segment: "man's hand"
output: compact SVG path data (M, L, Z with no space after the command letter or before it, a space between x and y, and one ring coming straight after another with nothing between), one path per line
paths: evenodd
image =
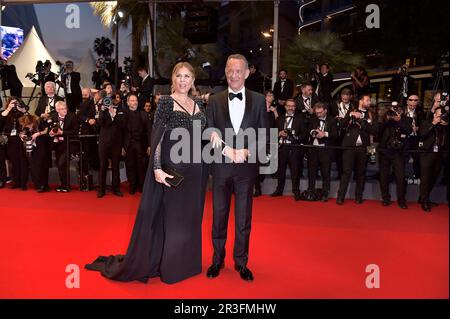
M316 137L317 139L321 139L325 137L326 137L326 135L324 131L319 130L315 130L317 133Z
M89 125L94 126L96 124L96 120L94 119L89 119L88 122Z
M279 136L282 137L287 137L288 135L286 131L285 130L281 130L279 133Z
M147 147L146 152L147 156L150 156L151 151L151 147L149 147L151 146Z
M351 111L353 112L350 113L350 116L352 116L358 119L360 119L362 115L360 112Z
M247 159L250 154L248 150L246 149L241 149L239 150L233 149L230 147L226 146L224 150L224 152L225 156L232 160L235 163L242 163Z
M49 118L49 114L47 113L43 113L39 116L45 120L47 120Z
M432 124L435 125L439 124L441 122L441 118L439 114L438 116L435 112L433 119Z
M122 148L121 154L122 156L126 156L126 152L124 148Z
M113 106L112 105L108 107L109 112L111 116L112 117L114 118L115 117L117 113L117 109Z
M159 183L163 184L168 187L172 187L164 180L167 178L173 178L173 176L168 174L161 169L156 169L155 171L154 169L155 180Z

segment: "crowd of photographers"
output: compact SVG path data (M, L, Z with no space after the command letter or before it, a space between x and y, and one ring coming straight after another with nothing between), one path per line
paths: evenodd
M357 68L352 74L352 88L341 89L339 100L334 101L331 96L333 80L329 66L325 64L316 67L311 78L299 87L296 95L293 81L288 79L286 70L280 70L279 77L272 90L265 91L255 67L250 65L250 75L246 82L246 88L265 93L270 126L279 130L277 186L271 196L282 196L285 185L287 166L291 171L292 189L295 200L328 200L331 182L332 164L336 163L339 182L336 204L343 205L352 176L356 181L355 202L362 204L368 162L378 158L380 187L383 206L391 205L390 180L395 179L397 203L400 208L407 209L406 194L406 165L412 157L413 165L413 180L420 184L420 196L418 200L424 211L431 211L430 193L436 183L448 157L448 95L444 92L435 93L431 109L425 112L419 102L419 97L413 90L413 80L407 73L407 66L402 66L392 80L392 103L383 114L371 106L370 81L364 68ZM107 169L111 167L113 195L123 196L120 189L119 162L124 159L131 194L142 190L150 150L149 145L153 116L159 96L153 97L153 80L144 68L136 69L141 80L138 88L125 79L118 90L114 91L110 73L100 59L92 78L94 89L81 89L79 73L75 72L72 60L59 65L65 70L58 76L50 71L51 65L48 61L37 63L37 73L26 75L43 90L33 115L21 99L21 87L11 88L16 94L8 99L0 114L0 188L5 186L6 178L5 158L10 159L12 187L26 190L30 171L32 181L39 193L49 191L49 171L54 153L61 183L56 190L60 192L70 192L68 162L75 153L79 160L80 190L92 190L91 170L98 170L98 197L105 196ZM300 180L307 170L308 188L300 192ZM255 184L255 196L261 195L261 175ZM315 187L318 177L322 180L321 190ZM58 95L61 88L64 92L65 100Z

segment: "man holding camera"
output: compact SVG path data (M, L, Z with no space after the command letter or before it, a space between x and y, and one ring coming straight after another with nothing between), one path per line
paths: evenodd
M76 112L80 105L82 98L81 86L80 85L81 76L79 72L74 72L74 66L73 61L67 61L65 64L65 71L62 77L62 81L64 89L65 96L69 112L76 113Z
M421 175L420 192L420 200L422 209L426 212L430 212L432 205L430 201L430 194L438 178L443 165L445 164L445 155L442 151L448 151L449 147L448 134L449 112L443 107L439 107L435 111L432 119L426 119L421 125L418 134L421 141L420 149L426 152L420 154Z
M396 181L398 206L402 209L407 209L406 199L405 170L404 155L405 141L412 131L412 119L408 117L402 116L403 110L397 102L393 102L391 108L385 113L383 121L380 126L379 145L379 161L380 183L380 187L382 198L382 206L388 206L392 203L389 188L389 182L392 170L393 171Z
M341 123L345 127L346 131L341 144L345 148L342 153L343 165L343 171L340 182L336 203L342 205L344 201L352 174L354 172L356 179L355 201L358 205L363 203L363 194L365 183L367 160L367 147L370 143L370 135L377 135L378 125L376 118L369 109L371 102L369 94L362 94L358 100L358 108L348 113Z
M123 130L126 124L123 109L113 105L111 97L106 95L106 91L102 96L102 100L98 103L101 105L101 109L98 119L98 123L100 128L99 141L99 157L100 161L99 178L99 189L97 197L101 198L105 196L106 188L106 175L109 163L108 160L111 159L112 175L112 186L113 194L122 198L123 195L120 191L120 178L119 163L121 154L123 138Z
M133 93L127 96L128 109L125 113L125 123L124 140L122 154L125 157L126 171L130 189L129 190L130 194L134 194L137 190L141 192L144 182L146 169L145 164L145 157L150 155L150 141L152 126L151 117L143 110L138 110L138 97Z
M58 169L60 185L56 190L58 192L70 192L70 187L68 184L68 170L70 151L70 144L69 147L69 154L67 154L67 145L69 137L78 134L78 124L76 116L74 113L68 111L66 103L62 101L56 102L56 112L51 115L51 120L49 123L49 135L52 139L53 149L55 150L56 162Z
M295 201L300 199L300 161L303 160L299 157L304 153L301 149L300 142L305 134L304 127L304 123L302 115L296 112L296 105L294 99L290 98L285 101L285 105L286 113L277 118L277 125L279 133L278 169L277 175L278 180L277 187L274 193L271 194L271 197L282 196L285 183L287 165L289 165L292 183L292 189Z
M328 115L327 104L318 101L313 107L315 115L311 117L308 128L309 136L309 144L315 146L308 150L308 191L314 191L316 182L317 173L320 167L322 179L322 194L321 201L324 202L328 201L329 191L330 191L331 167L332 159L335 151L326 147L329 146L334 146L338 136L336 121L333 117Z

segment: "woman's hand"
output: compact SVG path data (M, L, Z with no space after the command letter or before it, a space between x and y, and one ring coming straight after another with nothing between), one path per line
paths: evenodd
M213 148L217 148L221 146L222 142L222 140L219 136L217 132L213 132L211 135L210 141L213 143Z
M161 169L155 169L154 171L155 179L157 182L165 185L168 187L171 187L170 184L167 183L165 179L168 178L173 178L173 176L168 174Z

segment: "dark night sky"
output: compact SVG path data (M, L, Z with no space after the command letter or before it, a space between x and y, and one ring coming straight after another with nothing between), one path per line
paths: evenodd
M66 27L65 21L68 14L65 12L67 4L44 4L34 5L38 18L46 46L56 60L61 60L72 59L76 63L80 61L86 53L89 48L92 49L95 38L105 36L110 38L114 43L114 40L109 30L105 29L102 25L98 17L95 16L92 9L89 4L82 3L78 3L80 10L80 29L70 29ZM125 29L120 29L120 40L119 38L120 47L119 52L120 56L119 61L122 61L124 56L131 56L131 48L130 27L129 30Z

